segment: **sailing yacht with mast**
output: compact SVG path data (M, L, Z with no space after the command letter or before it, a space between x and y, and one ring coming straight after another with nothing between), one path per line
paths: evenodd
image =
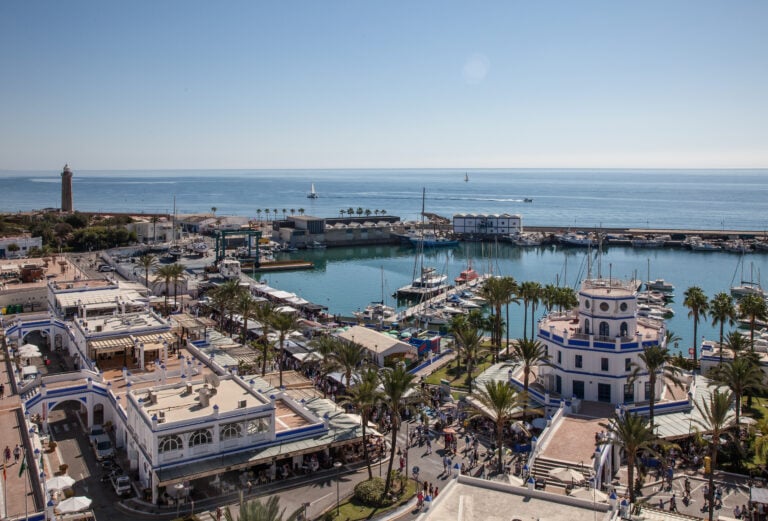
M309 194L308 193L307 198L314 199L318 198L318 195L315 189L315 186L313 182L311 185L311 190Z

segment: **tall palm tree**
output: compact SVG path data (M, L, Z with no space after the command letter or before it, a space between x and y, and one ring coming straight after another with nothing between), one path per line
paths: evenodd
M609 424L600 424L603 428L607 429L610 434L604 443L623 449L627 459L628 471L628 486L630 503L634 505L635 499L634 475L639 455L646 453L654 453L653 447L658 441L647 418L631 412L619 416L617 414Z
M480 290L480 294L489 304L493 310L493 320L492 341L494 353L494 361L498 363L498 356L501 348L502 328L502 319L501 314L502 306L512 299L517 289L517 285L515 279L511 277L492 277L485 280Z
M760 435L755 437L754 444L754 449L757 456L764 462L768 459L768 419L761 419L757 425L757 432Z
M710 435L709 446L710 467L708 492L709 514L709 521L713 521L714 507L714 472L721 436L728 433L728 429L731 427L733 418L730 413L730 408L733 401L733 395L729 392L722 392L716 389L710 396L709 401L702 404L697 401L695 405L702 418L693 421Z
M302 518L302 513L303 507L298 509L287 517L285 517L285 509L280 510L279 500L278 496L272 496L267 499L266 503L262 503L259 499L255 499L248 501L241 501L239 505L239 511L237 516L233 515L229 506L224 511L224 515L226 521L264 521L297 521Z
M392 469L395 458L395 454L397 446L397 436L401 423L400 409L406 406L405 401L406 396L415 386L415 380L416 376L407 372L404 365L398 364L393 368L385 368L380 372L380 376L383 394L383 401L390 413L391 421L391 439L390 458L387 471L384 492L384 496L389 494L392 481Z
M540 363L545 361L549 358L546 347L538 341L531 339L519 338L513 346L513 358L517 361L523 364L523 414L524 419L527 411L529 382L531 369Z
M648 375L649 397L649 423L653 428L654 422L654 412L656 396L656 384L659 374L663 379L671 382L680 388L683 385L680 379L681 371L678 367L672 365L672 356L666 346L658 345L652 345L643 347L643 352L637 356L642 361L642 365L632 362L633 371L629 378L629 382L632 386L642 376Z
M480 353L480 347L482 343L482 331L473 324L468 319L466 324L462 327L454 332L458 344L462 346L467 363L467 381L470 393L472 390L472 382L473 378L472 373L475 361L478 357Z
M177 306L178 286L179 281L183 278L184 273L186 269L186 266L180 263L174 263L170 265L172 269L171 271L172 275L171 279L172 279L174 291L174 310Z
M731 326L734 325L736 317L736 310L733 299L728 293L720 292L713 297L709 313L712 320L712 326L719 325L719 363L723 364L723 350L724 328L726 323Z
M237 301L235 304L235 309L238 314L242 316L243 323L241 330L241 343L245 344L247 339L248 325L249 319L253 316L258 304L256 302L248 291L243 291L238 297Z
M146 254L141 256L137 259L137 263L140 267L144 269L145 273L145 283L151 294L151 286L149 280L149 272L157 266L158 262L156 256L152 254Z
M558 287L553 284L547 284L542 288L541 297L541 301L547 312L553 311L558 299Z
M262 351L262 366L261 375L264 376L266 372L267 359L269 358L268 353L272 346L269 340L270 329L275 309L274 305L270 301L266 301L259 304L254 311L254 318L260 323L262 331L262 335L259 340L259 345Z
M736 425L739 425L741 409L741 401L743 396L764 389L763 376L757 357L752 351L742 356L736 357L731 361L724 363L712 368L707 375L719 386L727 387L733 395L735 402L735 415Z
M516 409L520 404L520 395L505 381L489 380L472 395L482 406L473 409L473 414L487 417L496 424L496 439L498 447L498 472L503 473L503 436L505 423L511 420Z
M170 290L170 285L172 280L174 276L175 270L171 264L167 264L162 266L156 270L156 275L163 280L165 288L164 293L164 311L165 315L168 315L168 298Z
M734 331L727 334L726 338L725 343L728 349L732 351L732 356L735 357L749 348L750 344L749 340L742 334L738 331Z
M383 392L379 388L380 382L377 368L369 367L360 373L360 377L358 381L355 385L347 390L347 396L343 398L341 403L351 405L360 413L362 425L362 431L364 455L368 471L369 479L373 479L367 441L366 432L367 425L376 406L383 400L384 396Z
M524 281L519 285L518 296L522 301L524 309L523 330L523 338L527 338L527 331L528 313L529 307L534 289L533 287L536 282L532 281Z
M578 298L576 293L574 289L569 287L559 287L557 293L556 304L558 307L558 309L561 313L564 309L568 310L572 309L578 306Z
M708 300L705 294L701 288L697 286L692 286L685 291L683 305L689 309L688 317L693 319L694 324L693 339L693 355L694 367L698 368L697 345L698 326L700 319L705 317L708 310Z
M336 352L334 353L333 357L338 366L342 369L346 382L347 390L351 385L351 377L356 368L362 365L366 359L366 350L358 344L343 339L339 339Z
M305 359L308 363L317 363L319 375L324 378L339 367L334 355L338 351L338 347L340 342L340 338L330 335L322 335L312 340L310 344L314 349ZM326 387L323 385L323 397L326 398Z
M535 322L536 308L540 302L542 287L539 282L534 282L531 288L530 302L531 306L531 334L530 336L531 340L535 338L536 334L535 327Z
M279 387L283 388L284 345L286 336L290 331L295 330L298 326L295 315L291 313L277 312L272 315L271 325L279 334L278 358L279 378Z
M744 319L748 319L750 326L750 347L754 352L754 332L756 328L756 324L758 320L764 321L768 316L768 307L763 297L756 294L750 294L741 298L738 305L739 309L739 316Z
M469 327L467 316L463 314L459 314L452 317L449 324L449 331L454 335L454 349L456 353L457 369L457 375L461 375L461 360L464 348L461 336L463 330Z
M219 312L219 329L224 330L224 324L228 314L231 323L231 316L234 312L234 309L241 293L246 290L240 286L240 281L237 279L231 279L226 281L214 290L212 296L214 305Z
M677 347L677 343L683 339L678 335L672 331L667 329L665 332L664 346L669 349L671 345Z

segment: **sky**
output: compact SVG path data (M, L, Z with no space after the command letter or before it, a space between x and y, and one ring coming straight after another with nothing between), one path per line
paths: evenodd
M768 0L524 1L255 1L137 0L132 2L3 0L0 11L0 170L58 170L67 162L77 170L199 168L766 168L768 157Z

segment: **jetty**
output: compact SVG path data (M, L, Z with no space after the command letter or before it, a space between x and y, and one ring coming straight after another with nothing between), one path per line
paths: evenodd
M493 275L485 274L469 282L450 287L443 292L433 297L423 301L400 312L394 317L397 322L406 321L415 317L420 313L424 311L424 309L436 304L445 304L450 295L454 293L472 289L480 285Z

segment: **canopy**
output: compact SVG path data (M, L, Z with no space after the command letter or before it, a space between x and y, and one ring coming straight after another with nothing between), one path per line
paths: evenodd
M76 482L73 478L67 475L60 476L56 476L49 479L45 482L45 485L48 490L60 490L68 488L72 486Z
M38 358L42 356L40 350L37 346L30 344L24 344L19 350L19 355L23 358Z
M57 505L57 510L61 513L72 513L84 511L89 508L92 502L90 498L83 496L75 496L64 500Z
M579 482L584 481L585 478L583 474L577 471L570 468L562 467L555 467L548 472L549 476L554 478L562 482Z
M750 501L759 503L768 504L768 488L764 488L750 487Z
M607 503L609 498L607 494L595 489L581 488L575 488L571 491L570 495L581 499L590 500L596 502Z

